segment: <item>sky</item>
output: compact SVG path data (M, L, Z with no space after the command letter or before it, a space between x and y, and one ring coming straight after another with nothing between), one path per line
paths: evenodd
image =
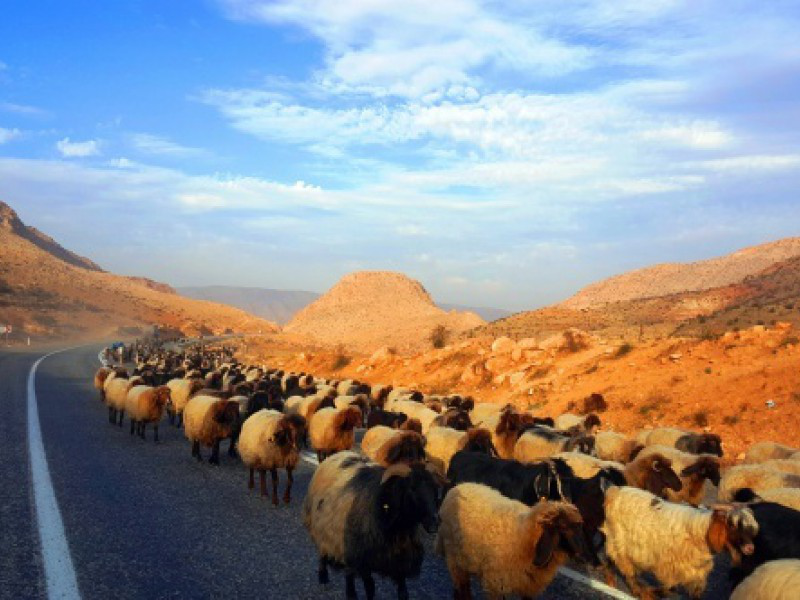
M28 222L116 273L143 275L175 285L232 285L324 291L349 271L364 269L398 270L420 280L438 301L524 310L562 300L590 282L652 263L699 260L800 232L800 1L716 0L516 0L512 2L468 0L216 0L181 1L117 0L113 2L18 0L0 6L0 196Z

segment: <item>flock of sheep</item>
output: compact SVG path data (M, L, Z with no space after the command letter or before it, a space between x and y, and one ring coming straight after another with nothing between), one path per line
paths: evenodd
M237 363L209 353L176 356L153 348L130 375L122 368L102 367L93 380L109 410L109 422L121 426L127 412L131 433L144 438L149 423L158 441L158 428L165 411L174 427L182 424L194 457L202 461L202 447L211 448L210 463L219 463L220 443L229 439L229 455L238 456L249 470L249 488L255 487L255 472L259 472L261 493L267 496L266 471L271 471L273 504L278 504L278 469L287 471L284 502L290 502L294 471L303 445L313 446L321 463L312 477L302 508L303 521L319 553L318 582L329 582L328 567L345 568L347 598L356 598L356 577L361 579L368 599L375 596L373 573L393 580L400 599L409 597L405 580L419 576L424 554L422 530L436 534L434 546L451 575L455 599L471 598L470 577L476 577L488 598L537 596L567 560L602 568L610 584L621 573L633 593L642 599L681 589L694 599L702 596L717 555L728 555L734 600L784 600L800 598L800 450L767 441L750 447L742 465L721 469L722 443L717 435L666 428L646 430L632 437L600 429L605 400L595 393L586 400L580 414L566 414L552 419L500 404L475 402L470 396L426 396L417 390L328 379ZM360 452L354 451L356 428L367 425ZM642 582L645 573L655 577L657 584Z

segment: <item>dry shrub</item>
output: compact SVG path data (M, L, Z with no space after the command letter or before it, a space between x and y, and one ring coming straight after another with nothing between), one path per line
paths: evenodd
M652 411L662 409L672 401L667 395L660 392L653 392L648 397L643 404L639 405L639 413L643 415L647 415Z
M352 358L340 352L335 356L333 363L331 367L332 370L339 370L344 368L350 364L352 360Z
M630 353L634 348L632 344L626 342L619 346L613 357L615 358L620 358Z
M705 427L709 424L707 411L703 410L700 410L691 415L691 423L697 427Z
M595 392L583 399L582 403L581 414L598 413L604 412L609 407L603 395Z
M443 348L447 343L449 336L449 330L445 326L440 324L433 328L433 329L429 335L429 340L434 348L439 349Z

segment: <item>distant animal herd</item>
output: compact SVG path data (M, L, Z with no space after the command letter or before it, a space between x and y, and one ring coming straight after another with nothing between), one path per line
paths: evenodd
M327 378L237 362L227 350L169 352L158 346L142 344L135 348L136 363L130 374L124 367L104 366L95 373L94 384L108 408L109 423L121 427L127 413L131 433L144 438L149 424L156 441L165 412L172 427L183 427L193 457L203 462L203 448L211 448L209 463L219 465L220 443L229 439L228 455L239 457L249 472L248 487L253 490L257 471L261 494L268 496L266 473L271 472L271 501L278 506L278 469L288 476L282 501L290 503L293 477L303 446L313 448L320 463L312 478L302 508L303 521L319 554L317 575L321 585L329 582L329 567L345 570L346 598L357 598L356 579L361 579L367 599L375 596L374 574L393 580L399 599L409 598L407 580L419 576L424 557L424 532L435 534L434 550L448 566L455 600L471 598L470 577L477 579L489 599L507 596L535 597L546 588L564 563L600 569L611 585L620 573L634 595L645 599L676 591L697 599L703 595L717 555L726 554L733 600L795 600L800 598L800 450L772 442L756 443L747 450L742 465L723 467L723 441L716 435L666 427L644 430L633 436L601 429L601 419L593 412L546 416L505 404L480 402L463 395L427 395L414 389ZM593 393L583 409L604 405L603 397ZM356 451L356 429L368 427Z

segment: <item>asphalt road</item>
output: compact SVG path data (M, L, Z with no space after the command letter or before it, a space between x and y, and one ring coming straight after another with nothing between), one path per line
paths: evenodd
M122 429L109 425L106 411L90 382L97 365L98 346L89 346L54 355L42 361L35 381L44 447L82 598L191 598L250 597L304 599L344 598L344 576L334 571L330 585L322 587L316 583L316 552L300 520L299 509L314 467L302 461L296 473L292 505L273 508L270 502L247 490L247 469L223 452L219 468L197 463L190 455L190 447L182 432L162 422L160 443L154 444L150 430L146 442L128 434L127 421ZM35 517L27 441L26 382L31 365L44 353L0 351L0 438L3 442L0 468L0 598L35 598L47 596ZM408 582L412 598L450 598L452 593L448 574L441 559L431 554L429 545L420 579ZM607 597L559 575L542 597L548 599L590 599ZM378 598L396 598L393 585L378 579Z

